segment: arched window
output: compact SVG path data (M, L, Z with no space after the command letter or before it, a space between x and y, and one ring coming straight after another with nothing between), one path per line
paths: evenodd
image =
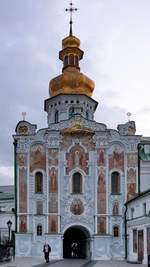
M77 172L78 173L74 173L73 175L72 182L72 193L82 193L82 178L81 174Z
M69 112L69 120L73 115L74 117L74 107L70 107Z
M74 65L74 56L75 55L71 54L70 53L69 60L70 65Z
M113 235L114 237L118 237L119 235L119 227L117 226L116 225L113 229Z
M59 121L59 114L58 109L55 113L55 123L58 123Z
M68 64L68 56L65 56L64 62L64 66L67 66Z
M35 193L43 193L43 174L41 172L37 172L35 175Z
M114 202L113 207L113 215L118 215L119 214L118 209L118 202Z
M79 61L78 56L75 56L75 65L78 66L79 65Z
M89 114L87 110L86 112L86 118L88 121L89 118Z
M41 236L42 234L42 226L43 225L39 224L37 226L37 236Z
M117 172L113 172L111 175L111 192L114 194L120 193L120 174Z

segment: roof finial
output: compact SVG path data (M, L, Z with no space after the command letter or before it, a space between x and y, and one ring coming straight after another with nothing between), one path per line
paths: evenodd
M69 11L70 13L70 23L69 21L70 25L70 31L69 35L72 36L72 25L73 23L72 18L72 14L73 12L79 10L76 8L71 7L73 6L72 0L71 1L69 5L70 5L70 8L66 8L65 11Z
M26 113L27 112L22 112L23 121L24 119L25 121Z

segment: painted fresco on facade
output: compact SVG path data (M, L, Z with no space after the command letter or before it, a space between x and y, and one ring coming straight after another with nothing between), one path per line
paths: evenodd
M98 177L97 192L97 213L101 214L105 214L106 212L106 184L105 175L105 171L101 170L99 170Z
M49 213L57 213L58 211L58 170L56 168L52 167L53 168L49 169Z
M58 231L58 220L57 216L49 216L49 222L48 229L49 233L57 233Z
M25 216L19 216L19 232L25 232L23 233L27 232L27 217Z
M57 193L58 191L58 170L56 168L52 167L53 168L49 169L49 193Z
M45 171L46 171L46 155L44 146L37 144L38 145L34 145L31 147L30 156L30 171L32 172L33 170L41 168L42 169Z
M23 126L19 126L18 131L19 134L28 134L28 127L25 125L21 125Z
M127 154L127 167L130 168L128 167L133 167L133 168L137 167L138 163L138 155L136 154Z
M51 193L49 196L49 213L57 213L58 211L58 195L54 193Z
M62 137L61 146L61 150L66 151L72 144L72 137L69 135L65 135ZM79 138L78 141L79 143Z
M116 216L117 215L119 215L119 207L117 206L119 206L118 202L114 202L113 205L112 214Z
M58 166L58 149L52 148L50 149L48 149L48 165L51 166Z
M118 151L120 150L120 146L114 146L114 150L112 154L110 155L109 156L109 170L113 169L113 168L122 170L123 173L124 171L124 154L123 150L122 152Z
M100 234L106 234L106 217L101 217L103 216L97 218L97 232Z
M97 166L105 166L105 150L104 149L100 149L99 151L98 149L98 157L97 162Z
M82 137L81 135L81 139L80 137L82 145L85 147L87 147L85 148L89 151L94 151L95 149L95 143L92 136L86 136Z
M83 170L84 170L84 172L88 175L89 170L88 167L88 161L89 157L87 152L86 154L84 150L81 146L78 145L75 145L75 146L71 148L69 152L66 153L66 162L67 160L66 174L68 175L70 171L76 168L77 167Z
M17 161L18 166L26 166L27 164L27 155L23 153L19 153L21 154L18 154Z
M133 168L129 168L131 169L127 170L127 200L128 200L136 196L136 170L133 169Z
M43 202L41 201L37 201L37 214L43 214Z
M82 202L80 199L75 199L72 203L70 207L70 212L71 210L72 214L77 215L79 215L83 213L84 209Z
M19 168L19 212L27 212L27 169L23 167L21 168Z

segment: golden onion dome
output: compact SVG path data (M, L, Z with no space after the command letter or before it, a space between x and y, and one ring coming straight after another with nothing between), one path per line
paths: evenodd
M63 61L63 65L62 74L52 79L49 84L49 91L50 97L56 96L57 95L61 93L70 94L84 94L90 97L91 97L95 86L93 81L86 76L84 74L80 73L79 61L81 60L83 56L83 52L80 48L80 40L76 37L71 35L66 38L62 40L62 49L59 53L59 59Z

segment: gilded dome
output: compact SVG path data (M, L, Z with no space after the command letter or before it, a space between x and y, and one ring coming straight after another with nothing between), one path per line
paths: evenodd
M95 86L93 81L86 76L84 74L80 73L79 61L81 60L83 56L83 52L80 48L80 41L77 37L73 36L69 36L62 40L62 49L59 53L59 59L63 61L63 65L62 74L52 79L49 84L49 91L50 97L56 96L57 95L61 93L70 94L84 94L90 97L91 97Z

